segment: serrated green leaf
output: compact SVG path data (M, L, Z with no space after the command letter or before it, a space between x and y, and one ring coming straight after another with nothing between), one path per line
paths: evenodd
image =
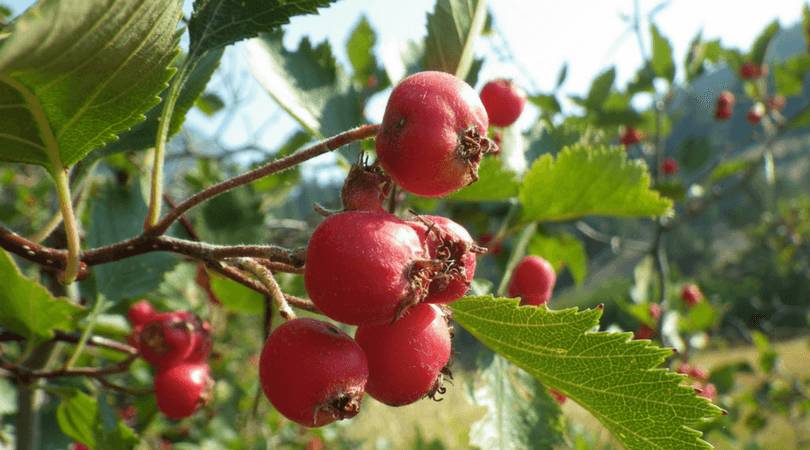
M80 391L74 391L72 394L63 398L57 408L56 415L59 427L63 433L76 441L84 444L91 448L96 448L95 426L98 414L98 405L97 400Z
M424 61L423 65L426 70L436 70L454 74L460 78L465 79L473 60L473 49L474 43L482 31L486 17L486 0L437 0L434 10L427 16L427 35L425 39Z
M572 235L567 233L553 235L537 234L533 236L529 244L528 250L529 254L542 257L551 263L554 268L555 272L560 273L563 268L567 267L571 274L576 284L580 285L583 283L587 273L587 255L585 251L584 244L578 239Z
M158 102L158 95L165 87L171 72L168 67L176 52L178 35L176 29L181 13L181 2L176 0L44 0L36 4L4 31L11 33L0 44L0 106L5 110L0 125L0 160L38 164L55 171L73 165L92 151L115 139L117 135L143 120L143 114Z
M477 405L487 406L488 413L470 427L470 444L483 449L497 449L502 450L536 448L551 448L564 442L565 425L559 405L549 395L544 387L528 374L515 367L498 355L494 355L490 365L480 372L481 379L471 396Z
M210 273L211 287L214 293L222 303L226 310L241 313L252 314L258 316L262 315L264 311L264 299L261 294L230 279Z
M617 147L593 147L575 145L563 149L556 158L547 154L536 160L525 177L520 189L519 198L523 208L523 221L563 221L589 215L612 216L654 216L667 213L672 203L650 188L650 177L643 162L638 160L628 160L624 149Z
M284 48L281 33L262 34L260 39L253 40L248 43L250 67L253 75L276 102L293 118L312 135L333 135L355 126L363 121L360 96L352 87L348 76L338 67L330 45L325 41L314 47L307 37L301 40L297 49L291 52Z
M780 25L778 20L774 20L762 31L753 44L748 56L749 60L755 64L759 65L763 63L765 54L770 43L773 38L780 30Z
M655 346L644 340L630 340L631 333L594 332L602 312L598 309L578 311L574 308L554 311L544 307L519 307L517 299L498 299L491 297L466 297L452 304L453 318L488 347L526 371L546 386L558 390L588 410L609 429L629 449L710 449L710 445L701 439L701 433L694 428L722 411L706 399L697 396L692 388L684 384L684 377L661 368L662 363L672 354L671 350Z
M584 105L590 110L599 110L607 99L616 77L615 67L611 67L597 76L593 81L589 89L587 96L584 101Z
M121 420L116 413L110 406L107 394L102 394L98 402L98 416L95 425L95 434L98 449L110 449L131 450L138 444L139 440L134 431Z
M85 310L64 297L55 297L44 287L37 282L26 277L21 273L9 254L0 248L0 327L34 341L47 339L53 336L53 331L57 329L69 331L75 328L75 320Z
M108 183L101 186L94 196L90 214L91 220L87 235L87 244L96 248L136 236L142 231L143 218L146 216L147 208L137 183L127 186ZM171 254L154 252L128 258L124 260L99 265L93 269L99 292L112 302L136 298L154 290L159 286L164 273L170 270L176 263L178 259Z
M377 64L373 53L373 49L376 43L376 34L366 17L363 15L353 30L346 45L348 57L353 69L354 78L364 84L368 79L377 70Z
M675 67L673 59L673 53L671 44L660 32L655 24L651 24L650 29L652 45L652 67L656 75L671 82L674 78L675 72Z
M329 5L335 0L195 0L193 13L188 25L191 42L191 53L197 57L203 56L206 52L226 46L244 39L255 37L262 32L267 32L281 25L288 23L290 18L295 16L316 13L318 8Z
M518 190L520 183L520 177L513 171L503 166L503 161L499 158L490 157L483 159L479 167L479 180L472 184L449 196L451 200L472 201L496 201L505 200L514 197L518 194Z

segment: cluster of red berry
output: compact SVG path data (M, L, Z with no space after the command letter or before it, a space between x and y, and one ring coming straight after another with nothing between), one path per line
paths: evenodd
M352 168L341 192L344 210L330 215L316 228L308 244L304 277L308 296L324 315L337 322L358 327L353 338L332 323L309 318L291 319L274 330L268 338L260 356L260 379L264 393L281 414L303 426L313 427L356 416L365 392L382 403L397 406L444 394L443 379L449 375L452 330L446 305L462 297L468 290L476 269L476 255L487 251L475 243L464 227L441 216L422 215L405 220L382 208L394 182L410 193L428 197L448 195L475 181L481 158L498 148L487 136L489 125L508 126L517 119L525 103L525 95L509 82L500 79L487 85L479 98L468 84L454 76L439 72L421 72L404 79L392 91L376 141L377 162L367 167L364 162ZM516 272L514 295L524 296L525 303L538 304L547 300L554 282L553 271L546 262L542 289L537 290L526 278L537 274L522 269Z
M154 384L156 398L158 407L163 414L172 419L180 419L190 416L209 399L213 383L207 362L212 346L212 340L210 334L210 325L189 311L157 312L147 300L141 300L130 307L127 315L134 330L129 338L131 344L138 349L139 355L156 369Z

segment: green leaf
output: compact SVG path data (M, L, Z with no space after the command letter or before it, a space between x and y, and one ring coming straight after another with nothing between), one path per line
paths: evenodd
M810 6L806 2L802 9L802 27L806 48L810 49Z
M147 211L138 183L132 183L129 187L107 182L95 193L90 214L91 221L87 234L87 244L96 248L136 236L142 231L143 221ZM136 298L152 291L158 287L165 272L170 271L178 259L170 254L154 252L128 258L124 260L99 265L93 269L99 292L112 302Z
M53 331L57 329L68 331L75 328L75 320L85 310L66 298L53 296L47 289L35 281L24 276L19 270L9 254L0 248L0 327L20 335L29 340L46 340L53 336Z
M476 404L488 407L486 415L472 425L470 429L470 444L483 449L502 449L552 448L563 443L564 439L565 425L559 405L550 397L545 388L525 372L513 366L501 357L494 355L491 363L481 372L481 379L472 395Z
M694 333L708 330L713 327L719 318L717 310L708 302L701 302L689 308L685 315L681 316L678 325L681 331L687 333Z
M575 308L554 311L544 307L518 307L518 300L487 297L465 297L452 305L454 319L488 347L526 371L546 386L558 390L588 410L609 429L627 449L710 449L710 445L701 439L701 433L693 428L722 411L704 398L697 396L692 388L684 384L684 377L660 367L666 358L672 355L672 350L655 346L644 340L630 340L631 333L595 332L601 313L600 309L579 311Z
M80 391L74 391L72 394L63 398L58 407L56 413L57 421L62 432L76 441L84 444L91 448L96 448L95 426L98 415L98 405L97 400Z
M519 198L524 208L523 221L565 221L588 215L615 216L654 216L666 213L671 206L671 202L650 189L650 177L643 162L638 160L628 160L624 149L617 147L590 147L581 145L563 148L556 158L546 153L534 162L520 188Z
M776 66L774 72L774 79L777 92L785 96L792 96L801 94L805 75L810 69L810 55L800 54L791 57Z
M515 172L505 167L501 158L491 157L483 159L479 167L479 180L472 184L449 196L451 200L474 201L496 201L505 200L514 197L518 194L518 190L520 183L520 178Z
M558 71L557 81L556 81L554 90L557 91L562 85L565 81L567 77L568 69L568 64L564 63L559 72Z
M221 48L244 39L255 37L261 32L267 32L281 25L288 23L290 18L295 16L316 13L318 8L329 5L335 0L195 0L193 13L188 25L191 42L190 52L198 58L210 50Z
M261 294L230 279L210 273L211 287L214 293L226 309L233 312L250 314L258 316L262 315L264 311L264 299Z
M486 17L486 0L437 0L434 10L427 17L427 35L425 39L424 66L425 70L436 70L454 74L460 78L465 79L473 60L473 47L475 41L482 31Z
M555 95L553 94L539 94L527 97L529 101L540 109L542 115L547 116L552 116L557 113L561 112L561 107Z
M178 35L175 31L181 12L181 2L177 0L43 0L36 4L5 30L11 33L0 44L0 108L5 109L0 127L0 160L37 164L55 171L70 166L144 119L144 114L159 101L158 94L165 88L171 72L168 66L176 53Z
M98 400L98 415L95 427L95 432L98 449L119 449L123 450L132 449L138 444L139 440L134 431L121 420L108 402L108 394L102 394L99 402Z
M651 24L650 29L652 44L652 67L656 75L671 82L674 78L675 74L675 67L673 59L673 51L670 43L660 32L655 24Z
M346 45L348 57L353 69L354 78L360 82L365 83L371 75L375 73L377 66L376 60L373 53L373 49L376 43L376 34L365 16L362 16L355 28L352 32Z
M780 23L776 19L768 25L760 34L755 41L749 53L749 61L759 65L763 63L765 54L770 43L774 36L780 31Z
M584 101L586 108L590 110L599 110L607 99L616 77L615 67L611 67L611 68L603 72L595 78L590 87L588 94Z
M578 239L572 235L567 233L563 233L555 235L551 235L537 234L533 236L529 244L529 254L542 257L551 263L554 268L555 272L560 273L563 268L567 267L577 285L581 285L583 283L587 273L587 255L583 243Z
M276 102L307 131L312 135L330 136L355 126L363 121L360 96L351 86L350 79L338 66L329 43L325 41L315 46L306 38L302 39L296 51L289 51L284 48L281 33L262 34L260 39L248 42L250 68L254 76Z
M746 159L732 159L734 160L725 161L721 163L714 168L709 176L709 181L712 183L716 183L722 180L745 170L752 166L756 162Z
M207 116L212 116L224 108L225 104L221 97L214 93L206 93L195 100L194 105Z

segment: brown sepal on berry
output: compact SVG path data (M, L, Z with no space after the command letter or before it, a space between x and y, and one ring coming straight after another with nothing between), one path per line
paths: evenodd
M437 402L444 400L442 396L447 392L447 388L445 386L445 381L452 384L453 376L450 367L450 361L448 364L442 368L434 383L433 387L430 390L425 396L425 397Z
M358 163L352 166L348 174L341 191L341 198L344 210L354 210L383 211L383 203L385 199L391 191L392 182L389 176L377 165L369 165L362 159Z
M319 416L322 414L330 418L329 422L353 418L359 413L364 392L362 389L353 389L348 391L338 393L324 403L315 408L313 412L313 419L312 423L315 427L319 422Z
M458 142L456 149L456 155L466 163L468 167L468 173L470 180L468 184L472 184L479 179L478 172L478 168L483 157L487 154L497 154L499 151L499 147L493 140L481 135L475 126L470 126L459 135Z

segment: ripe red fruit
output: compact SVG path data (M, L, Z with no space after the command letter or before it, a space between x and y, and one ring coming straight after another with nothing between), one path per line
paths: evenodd
M128 318L133 327L138 327L142 326L150 320L156 313L156 311L151 303L145 299L137 302L130 306L128 313Z
M682 287L681 296L682 300L689 306L693 306L700 302L703 298L703 294L697 285L693 284L687 284Z
M160 368L171 367L182 362L201 363L208 357L211 347L211 341L209 326L192 313L187 311L156 313L142 328L136 336L139 352L146 361Z
M704 385L700 383L693 384L693 388L697 391L697 395L704 397L711 401L715 400L717 395L717 391L715 385L711 383L708 383Z
M506 127L512 125L520 116L525 106L527 99L526 93L509 79L497 79L487 83L482 89L480 93L481 100L485 108L491 125L499 127Z
M661 167L662 172L666 175L673 175L678 172L679 168L678 162L672 158L665 158L662 162Z
M423 300L427 293L433 269L426 250L416 231L406 222L391 214L360 211L350 211L331 215L317 227L308 244L304 279L307 292L312 300L324 314L337 321L354 325L387 323L393 321L400 312L408 306Z
M718 95L715 116L719 120L725 120L731 117L733 108L735 101L735 96L731 92L727 91L723 91Z
M467 292L474 277L476 265L476 253L484 253L485 249L475 244L470 235L464 227L453 221L444 217L428 215L424 215L408 222L414 228L422 241L426 243L430 258L437 264L430 282L428 294L422 301L433 303L450 303L460 298Z
M746 117L748 121L752 124L758 124L761 120L765 112L765 106L761 103L757 102L751 107L747 113Z
M259 375L264 393L277 410L287 418L307 427L319 427L338 420L354 417L359 411L369 373L366 357L360 346L349 336L332 324L309 318L298 318L284 323L274 330L268 338L261 353Z
M74 442L72 446L72 450L90 450L88 446L82 443L78 442Z
M760 78L768 73L767 66L765 65L758 65L754 63L750 62L746 62L741 66L740 71L740 77L745 80L757 79Z
M630 126L626 126L620 137L620 141L623 145L628 146L635 144L640 142L644 135L638 130Z
M521 305L539 305L544 304L550 299L556 280L556 274L551 264L543 258L536 256L526 256L517 264L512 275L508 288L509 295L513 297L521 297Z
M391 93L376 140L376 149L380 163L387 173L405 190L421 196L434 197L446 195L462 188L478 179L477 170L483 155L492 151L496 146L487 138L488 118L483 105L473 89L462 80L444 72L426 71L409 76L400 82Z
M549 389L549 392L558 404L561 406L566 402L567 398L567 396L566 396L560 392L554 389Z
M400 319L392 324L358 327L355 336L357 342L362 348L368 360L369 375L366 390L373 398L392 406L399 406L412 403L426 396L432 397L445 392L442 385L444 369L449 360L451 352L451 338L446 316L437 305L421 304L413 307Z
M643 339L650 339L657 333L654 329L646 325L642 324L634 334L634 339L638 340Z
M213 386L213 381L210 377L208 364L185 363L159 370L154 380L155 393L158 407L163 414L172 419L181 419L192 415L198 408L209 400Z
M352 165L344 184L341 193L341 197L344 210L360 210L384 212L383 203L386 197L390 192L391 182L390 178L377 166L369 166L363 163Z

